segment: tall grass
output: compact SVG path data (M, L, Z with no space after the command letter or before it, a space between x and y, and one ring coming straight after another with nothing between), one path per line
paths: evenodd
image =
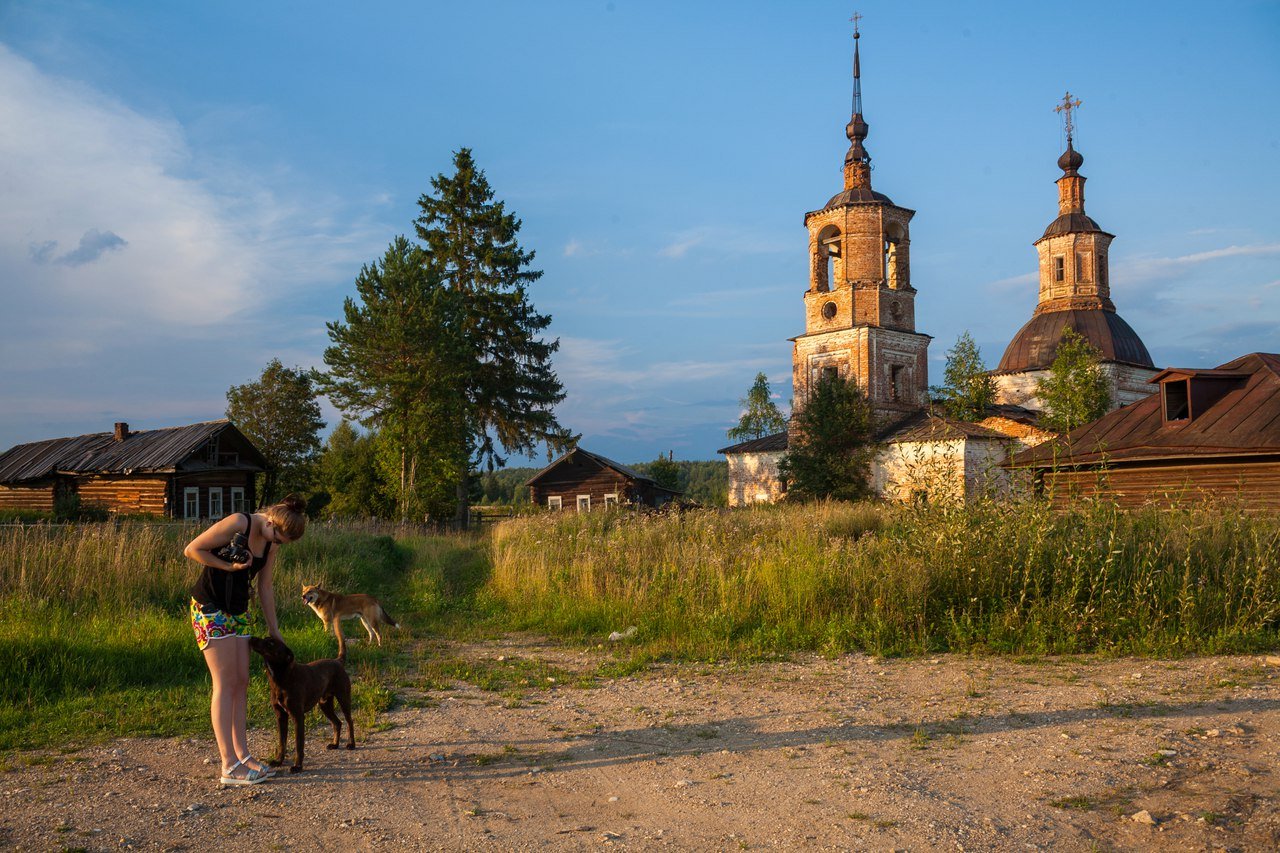
M1245 517L1224 506L1123 512L1105 502L1093 502L1059 514L1038 503L930 507L818 504L677 515L559 514L504 523L492 537L493 575L487 590L522 627L587 638L636 624L638 642L652 652L697 657L754 656L799 649L864 650L885 654L943 651L1174 653L1245 651L1274 647L1280 637L1280 525L1276 518Z
M208 734L209 676L187 620L188 590L199 569L180 552L199 529L191 525L129 522L64 526L0 527L0 749L132 734ZM392 537L315 527L302 540L280 549L274 572L277 612L286 637L302 661L334 655L334 641L298 599L302 582L343 590L361 589L386 597L398 590L411 557ZM255 661L250 708L259 726L272 727ZM356 701L379 702L380 686L368 678L358 679ZM377 652L361 649L361 662L376 658ZM256 634L266 627L256 618Z

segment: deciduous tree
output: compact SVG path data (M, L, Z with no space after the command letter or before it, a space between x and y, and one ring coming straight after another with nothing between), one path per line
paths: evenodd
M1101 367L1101 354L1085 337L1068 328L1058 345L1048 376L1037 382L1037 394L1045 407L1040 422L1048 428L1064 433L1100 417L1107 412L1111 404L1111 384Z
M316 391L309 373L303 370L284 367L278 359L272 358L257 381L231 387L228 391L226 415L266 458L268 469L263 477L260 499L263 504L269 504L281 493L305 490L309 484L312 466L321 448L319 434L325 425L316 398Z
M786 419L772 399L768 379L765 373L761 372L756 375L753 385L740 403L744 410L737 425L727 431L727 436L731 441L739 442L762 437L780 432L786 429Z
M870 470L875 450L873 439L873 410L855 381L834 376L821 378L797 415L793 415L793 426L788 449L779 466L780 473L788 485L788 498L804 500L827 498L855 500L871 495Z
M974 421L982 418L985 412L996 401L997 389L983 362L980 350L966 330L960 335L952 349L947 352L943 386L932 387L931 392L941 400L946 412L950 417L964 421Z

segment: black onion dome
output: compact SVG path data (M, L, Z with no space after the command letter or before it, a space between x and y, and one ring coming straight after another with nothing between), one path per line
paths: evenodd
M1154 366L1146 347L1132 327L1115 312L1099 309L1053 311L1036 315L1016 334L1006 350L997 369L998 373L1050 369L1065 330L1072 329L1100 351L1103 360L1119 362L1150 368Z
M1105 233L1092 218L1081 212L1063 213L1048 225L1041 238L1071 233L1087 233L1092 232Z
M1057 161L1060 168L1065 172L1076 170L1083 164L1084 160L1082 155L1075 151L1070 140L1068 140L1067 148Z
M886 195L866 187L854 187L842 191L834 196L824 205L823 210L854 203L878 203L893 204L890 198Z

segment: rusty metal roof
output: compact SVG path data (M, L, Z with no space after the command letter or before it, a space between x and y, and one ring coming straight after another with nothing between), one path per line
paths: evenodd
M1201 375L1204 381L1231 382L1231 389L1190 420L1165 423L1162 394L1158 393L1114 411L1069 433L1060 441L1051 441L1016 455L1011 465L1033 467L1069 466L1149 460L1237 456L1280 453L1280 354L1254 353L1236 359L1210 371L1170 370L1164 374L1176 379ZM1239 379L1237 374L1246 374L1248 379Z
M1059 215L1048 227L1040 239L1071 233L1086 233L1095 232L1107 234L1093 219L1082 212L1072 212Z
M227 419L185 426L130 432L124 440L117 442L112 431L17 445L0 455L0 483L14 483L41 479L56 474L121 474L171 471L216 435L232 430L249 448L253 447ZM257 458L241 464L240 468L265 469L265 460L254 450Z
M901 442L946 441L970 438L984 440L998 440L1007 441L1010 437L997 431L972 423L953 419L925 411L921 411L899 421L876 435L876 441L890 443Z
M1119 362L1150 368L1154 366L1146 347L1135 331L1116 312L1098 308L1051 311L1035 315L1012 339L1000 362L996 372L1017 372L1029 370L1046 370L1051 367L1064 333L1069 327L1100 351L1103 360Z

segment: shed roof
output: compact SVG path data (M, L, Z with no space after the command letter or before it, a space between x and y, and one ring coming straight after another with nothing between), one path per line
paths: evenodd
M788 434L785 430L781 432L749 440L725 447L715 451L720 454L737 454L775 452L781 452L788 449Z
M538 472L524 484L531 485L558 466L576 454L580 454L602 466L612 469L635 481L646 482L657 486L656 482L651 477L641 474L626 466L600 455L591 452L579 447L566 452Z
M232 430L252 449L251 443L226 419L184 426L131 432L122 440L116 440L112 432L97 433L67 438L60 438L18 445L0 454L0 483L14 483L41 479L56 474L111 474L152 473L172 471L213 437ZM238 467L264 471L267 464L255 448L254 458Z
M886 443L936 441L946 441L970 438L982 440L993 440L1008 441L1010 437L997 431L973 423L956 420L925 411L915 413L883 430L876 437L876 441Z
M1010 464L1029 467L1070 466L1145 460L1243 456L1280 453L1280 354L1253 352L1211 370L1168 369L1151 381L1157 384L1161 375L1167 379L1194 378L1198 375L1207 380L1235 380L1235 386L1190 420L1165 424L1162 394L1155 394L1112 412L1067 434L1060 441L1051 441L1016 455Z

